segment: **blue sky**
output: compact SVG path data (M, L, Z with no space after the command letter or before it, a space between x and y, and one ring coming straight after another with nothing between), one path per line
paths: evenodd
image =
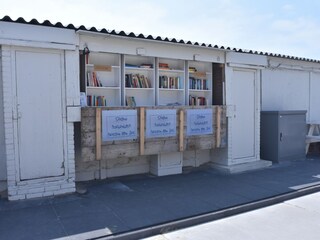
M239 48L278 53L307 58L320 59L320 16L319 12L320 6L320 1L305 0L301 1L293 0L289 1L279 0L201 0L196 1L186 0L163 0L159 1L147 0L57 0L50 1L42 0L27 1L18 0L0 0L0 18L7 15L14 19L18 17L23 17L27 20L34 18L42 21L47 19L54 23L60 21L65 25L72 23L77 26L84 25L88 27L93 27L120 30L127 32L141 33L149 35L173 38L214 44Z

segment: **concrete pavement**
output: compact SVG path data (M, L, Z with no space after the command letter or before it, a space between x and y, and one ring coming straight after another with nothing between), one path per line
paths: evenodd
M320 192L305 196L260 209L218 220L184 229L169 233L148 238L146 240L194 240L220 240L271 240L284 240L288 239L293 240L313 240L320 239Z
M282 163L262 170L230 175L222 174L208 167L202 167L186 171L182 174L162 177L155 177L148 174L82 183L89 191L85 194L73 194L48 198L10 202L4 199L0 199L0 239L42 239L65 238L71 239L106 238L115 238L138 239L161 233L173 228L183 228L227 216L288 199L280 196L295 197L305 192L300 192L307 187L320 188L320 158L308 158L307 160L295 161Z

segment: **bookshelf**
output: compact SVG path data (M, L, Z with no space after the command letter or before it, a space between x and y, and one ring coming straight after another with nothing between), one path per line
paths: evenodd
M157 84L156 82L157 88L157 105L163 106L185 105L185 60L180 60L170 59L158 58L156 62L157 62Z
M212 105L212 63L193 61L189 61L186 73L187 73L188 77L188 81L186 81L187 87L186 101L190 106L199 105Z
M122 98L123 105L128 106L155 106L155 58L151 57L137 56L129 55L125 55L123 59L124 74L123 79L123 83L124 89Z
M112 107L121 106L121 82L120 55L116 54L96 52L91 52L89 56L88 63L86 63L86 86L87 106L110 106Z

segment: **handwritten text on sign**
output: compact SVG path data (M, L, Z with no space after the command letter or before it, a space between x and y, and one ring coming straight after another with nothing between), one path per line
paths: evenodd
M102 140L105 141L123 140L136 139L137 137L137 110L109 110L107 111L102 111Z
M147 110L146 113L146 136L147 138L158 137L163 137L176 136L176 110Z
M187 134L188 136L193 135L200 135L211 134L213 133L212 122L212 113L213 115L212 109L191 109L187 110Z

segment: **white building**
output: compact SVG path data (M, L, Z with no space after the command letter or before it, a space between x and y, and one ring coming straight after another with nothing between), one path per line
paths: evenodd
M0 180L7 183L9 200L13 200L62 194L75 191L75 181L87 180L150 172L160 175L178 173L183 166L198 166L209 161L215 167L227 172L238 172L270 166L272 162L260 160L260 110L307 110L307 121L320 121L320 113L317 109L320 98L315 92L320 83L320 61L235 49L152 37L112 31L80 28L76 28L72 25L65 27L58 23L54 25L47 21L39 23L35 20L27 22L20 18L15 21L5 16L0 22ZM149 108L178 102L177 113L185 106L189 105L190 95L197 102L203 101L222 108L213 108L214 116L218 116L218 109L222 111L222 116L215 119L214 139L186 137L183 126L179 133L180 138L159 141L151 142L131 141L129 145L124 141L98 144L101 131L93 120L96 115L85 115L95 113L95 107L87 107L81 110L80 103L80 91L85 92L89 95L103 96L107 100L109 109L124 109L129 96L133 96L138 106ZM149 64L150 69L140 69L138 73L149 77L149 89L132 89L126 85L126 74L133 76L136 70L134 65ZM107 82L103 82L103 88L90 87L87 78L88 68L105 71ZM163 74L183 81L173 84L175 89L163 89L159 79ZM197 69L201 87L195 89L189 85L192 77L189 67ZM174 70L159 67L159 62L173 66ZM90 51L87 65L84 50Z

